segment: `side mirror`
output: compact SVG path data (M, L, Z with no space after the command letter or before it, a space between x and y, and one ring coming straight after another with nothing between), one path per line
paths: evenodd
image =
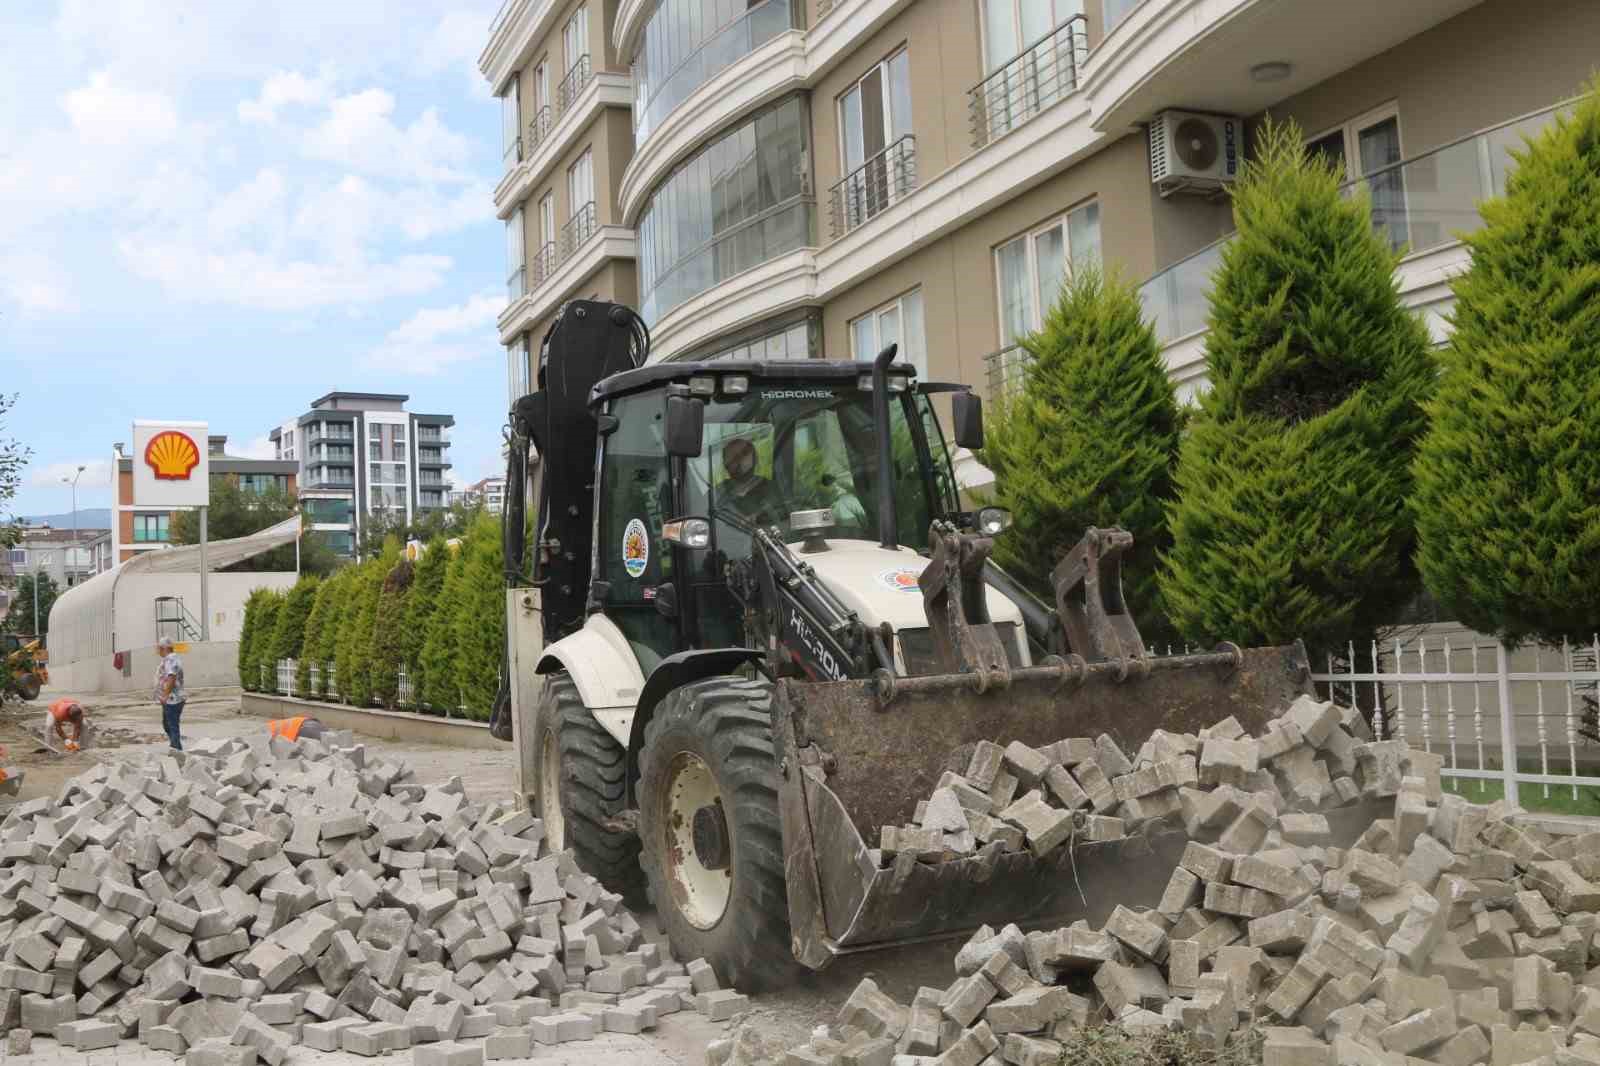
M703 448L704 407L702 401L693 397L668 395L667 400L665 434L666 449L669 456L690 458L701 456Z
M954 439L957 446L976 451L984 446L982 400L973 393L964 391L952 394Z

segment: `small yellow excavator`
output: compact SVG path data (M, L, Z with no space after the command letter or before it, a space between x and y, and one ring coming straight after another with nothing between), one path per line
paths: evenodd
M0 702L6 699L33 700L37 698L43 686L48 683L48 669L40 640L7 633L0 635L0 681Z

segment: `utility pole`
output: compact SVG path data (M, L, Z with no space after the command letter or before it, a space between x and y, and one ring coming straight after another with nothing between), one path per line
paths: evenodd
M60 481L70 484L72 488L72 511L71 523L72 529L71 546L67 554L64 573L68 587L72 587L74 583L72 573L73 560L78 548L78 534L76 498L76 489L78 481L87 467L79 465L74 476L70 478L63 475Z
M209 642L209 597L207 556L208 534L208 506L199 506L200 542L200 553L199 564L200 572L201 618L201 642Z

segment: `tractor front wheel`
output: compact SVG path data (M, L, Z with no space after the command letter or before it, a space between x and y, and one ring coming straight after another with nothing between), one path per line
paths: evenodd
M663 697L646 729L639 765L641 859L659 919L680 959L705 958L725 980L744 990L759 990L786 983L796 968L791 952L785 882L785 865L778 805L778 777L771 730L771 684L732 677L718 677L687 684Z

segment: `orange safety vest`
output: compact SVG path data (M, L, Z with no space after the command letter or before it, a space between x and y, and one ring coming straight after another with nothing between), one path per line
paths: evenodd
M308 719L304 716L289 719L269 721L269 735L275 737L279 736L291 741L296 741L304 724Z
M69 698L63 697L50 704L48 710L52 718L58 722L67 722L71 717L72 708L81 708L77 701Z

